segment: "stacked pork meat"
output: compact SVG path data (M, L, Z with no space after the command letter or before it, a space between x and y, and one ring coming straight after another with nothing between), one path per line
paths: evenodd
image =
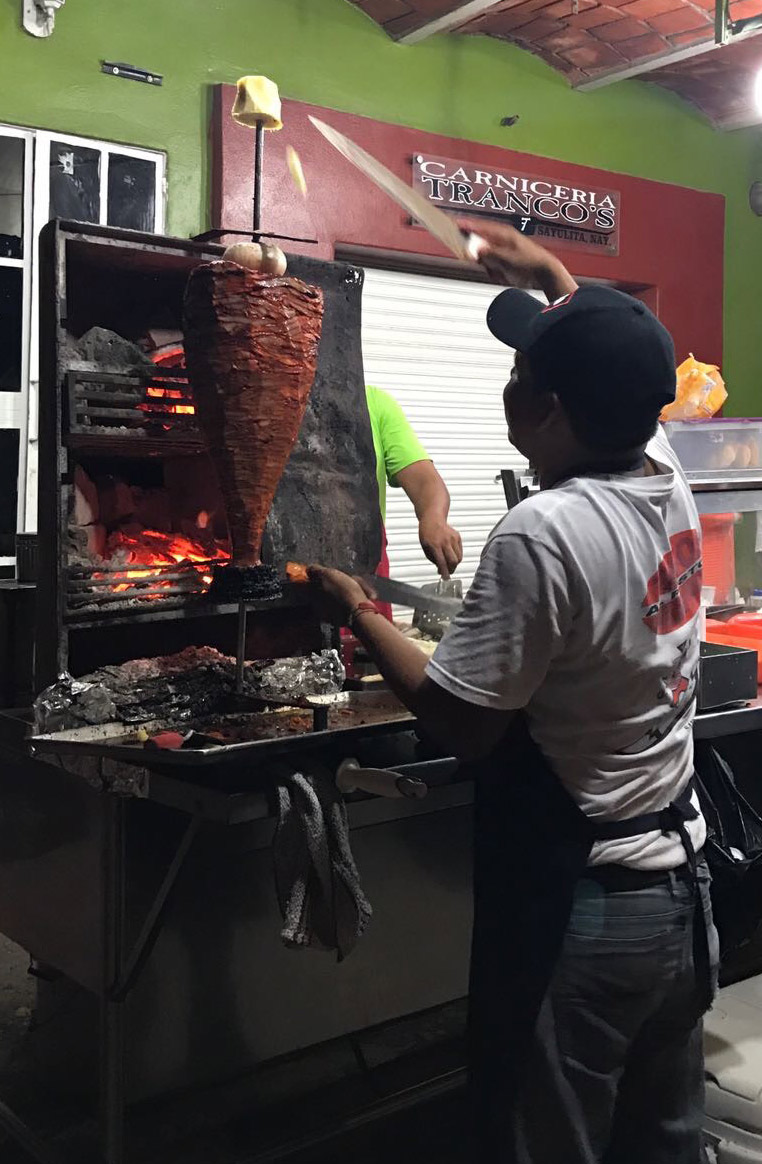
M226 507L232 548L232 565L218 569L214 583L219 597L266 597L280 588L275 572L261 565L261 547L265 524L277 487L299 432L316 371L323 312L322 291L295 278L265 276L226 261L201 265L191 273L185 296L185 353L199 421L219 482Z

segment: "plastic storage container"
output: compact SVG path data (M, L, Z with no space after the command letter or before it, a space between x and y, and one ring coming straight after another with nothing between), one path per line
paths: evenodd
M663 426L681 464L685 470L717 473L734 472L762 472L762 419L714 418L703 420L672 421Z

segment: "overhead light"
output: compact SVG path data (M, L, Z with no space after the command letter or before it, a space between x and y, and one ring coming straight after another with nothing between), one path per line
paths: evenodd
M762 68L760 68L756 75L754 83L754 102L757 113L762 117Z

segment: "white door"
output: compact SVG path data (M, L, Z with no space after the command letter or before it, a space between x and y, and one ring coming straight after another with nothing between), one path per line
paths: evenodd
M526 471L526 462L508 441L501 394L513 367L513 352L492 337L485 323L487 308L500 289L481 283L366 268L362 332L366 382L387 391L396 398L448 486L452 498L451 521L463 536L464 560L458 574L466 588L470 583L489 532L506 512L505 495L498 475L503 468ZM418 585L436 580L436 570L424 557L417 538L417 523L412 506L400 489L387 490L387 533L392 576Z

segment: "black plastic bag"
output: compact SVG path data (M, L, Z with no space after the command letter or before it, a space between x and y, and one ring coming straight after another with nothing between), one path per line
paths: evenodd
M695 754L696 784L702 811L707 823L707 838L705 854L712 876L712 903L723 959L751 941L762 927L762 819L738 790L730 767L709 742L698 741Z

